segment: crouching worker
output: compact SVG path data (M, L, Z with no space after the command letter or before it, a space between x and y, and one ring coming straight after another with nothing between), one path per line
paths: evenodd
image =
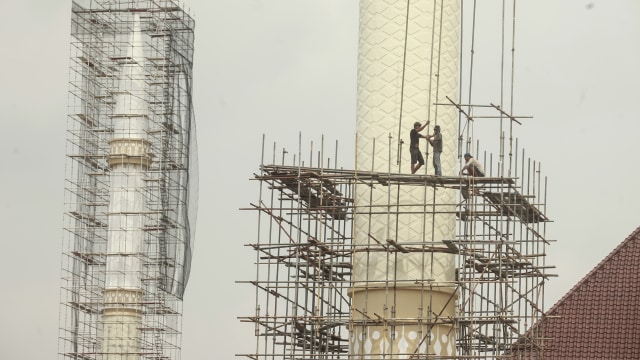
M466 175L476 177L483 177L485 176L483 167L477 160L472 157L470 153L464 154L465 164L459 173L462 175Z

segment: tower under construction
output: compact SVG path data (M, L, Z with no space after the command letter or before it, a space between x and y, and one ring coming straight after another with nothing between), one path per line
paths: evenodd
M240 320L254 325L255 351L237 355L253 359L499 359L545 353L541 329L531 326L544 317L544 284L553 275L545 259L549 241L546 237L546 178L542 176L540 164L527 157L515 134L530 117L513 114L513 51L510 60L504 50L497 77L499 86L496 102L477 102L473 84L475 8L464 10L460 1L362 0L360 10L355 166L349 170L335 162L339 148L329 149L322 140L320 150L284 149L282 154L264 155L258 175L259 199L247 209L258 212L257 240L247 244L255 250L256 279L246 281L255 287L255 310ZM429 134L437 124L443 135L442 155L438 161L443 173L435 175L431 166L435 152L424 139L419 143L427 161L420 172L411 173L408 136L415 122L426 123ZM502 3L502 46L515 39L515 24L505 20L509 11L515 20L515 1ZM484 176L461 175L466 152L484 164ZM463 22L462 13L472 16ZM468 95L460 90L468 85Z
M82 359L180 359L182 299L189 274L195 217L197 182L194 121L191 92L194 31L194 20L172 0L88 0L73 2L71 22L71 65L69 77L68 123L60 323L59 358Z

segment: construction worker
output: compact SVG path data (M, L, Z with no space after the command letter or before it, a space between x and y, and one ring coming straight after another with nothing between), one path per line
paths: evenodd
M470 153L464 154L465 164L460 172L461 175L465 175L477 177L483 177L485 176L483 167L477 160L472 157Z
M428 142L430 143L433 148L433 164L436 176L442 176L442 172L440 158L441 152L442 154L443 144L442 135L440 131L440 126L436 125L434 128L434 133L427 138Z
M410 143L411 165L411 173L415 174L417 171L425 162L419 148L419 140L421 137L426 139L428 137L419 133L430 123L429 119L424 125L421 125L420 122L415 122L414 127L410 132Z

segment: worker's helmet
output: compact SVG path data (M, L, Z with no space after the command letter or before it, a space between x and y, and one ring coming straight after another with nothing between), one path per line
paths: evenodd
M466 158L472 158L472 155L469 153L465 153L464 156Z
M421 123L419 122L415 122L414 124L414 128L417 127L421 126Z
M440 131L440 126L439 125L435 125L434 130Z

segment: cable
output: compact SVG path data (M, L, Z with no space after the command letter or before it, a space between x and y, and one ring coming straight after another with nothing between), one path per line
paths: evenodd
M410 8L410 0L407 0L407 8L405 22L405 30L404 43L403 56L402 77L401 81L400 102L400 109L398 131L398 147L396 156L397 160L397 165L400 166L401 164L401 154L402 140L401 142L402 124L403 107L404 97L404 87L405 83L406 63L407 52L408 32L409 18Z

